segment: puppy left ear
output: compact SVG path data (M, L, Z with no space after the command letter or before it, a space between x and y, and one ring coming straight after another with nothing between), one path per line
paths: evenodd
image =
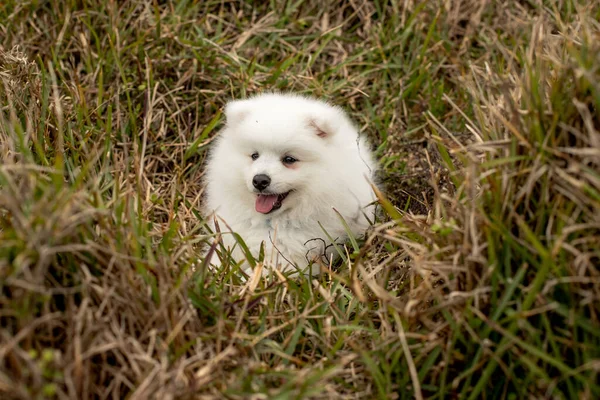
M314 131L317 136L324 139L329 138L335 135L340 128L343 120L343 116L339 110L332 108L325 112L314 115L309 118L309 124L310 128Z
M236 125L243 121L247 116L250 112L250 103L246 100L235 100L228 103L225 108L225 113L227 124L231 126Z

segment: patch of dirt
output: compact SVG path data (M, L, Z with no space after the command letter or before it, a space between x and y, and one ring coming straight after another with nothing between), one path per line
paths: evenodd
M398 159L397 163L401 164L385 169L381 178L386 195L395 206L401 210L417 215L427 215L433 204L436 188L442 193L453 194L455 189L449 175L449 171L444 164L433 140L423 138L416 140L401 140L393 144L394 154Z

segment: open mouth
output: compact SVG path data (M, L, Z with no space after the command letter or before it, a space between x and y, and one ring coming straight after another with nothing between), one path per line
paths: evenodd
M284 199L288 196L291 191L279 194L258 194L256 199L255 208L258 213L268 214L280 208Z

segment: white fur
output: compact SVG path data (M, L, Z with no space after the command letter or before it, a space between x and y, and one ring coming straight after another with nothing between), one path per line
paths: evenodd
M211 222L216 216L221 232L229 232L228 227L242 237L254 256L258 255L261 243L265 242L265 266L281 266L284 271L293 268L290 262L305 270L310 261L320 258L327 266L329 257L337 254L331 245L319 224L339 243L347 239L345 228L333 208L341 214L356 237L362 235L369 225L366 215L373 220L375 196L370 186L376 166L366 140L360 137L356 128L341 109L319 101L291 94L268 93L245 100L231 101L226 107L226 123L211 151L206 176L207 191L206 208ZM261 214L255 210L256 192L251 181L256 174L268 174L272 181L268 189L278 194L293 190L283 202L281 208L268 214ZM236 242L232 235L225 233L221 236L226 247L233 248ZM286 154L300 160L290 168L281 162ZM244 257L237 244L233 253L236 261ZM317 262L312 272L317 274L320 270ZM250 157L256 151L260 157L254 160ZM211 263L219 263L215 254Z

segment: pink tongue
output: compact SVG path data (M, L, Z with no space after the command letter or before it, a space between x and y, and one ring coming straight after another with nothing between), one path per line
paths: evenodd
M278 195L274 194L275 195L258 195L256 200L255 207L256 211L265 214L270 212L273 208L278 199Z

